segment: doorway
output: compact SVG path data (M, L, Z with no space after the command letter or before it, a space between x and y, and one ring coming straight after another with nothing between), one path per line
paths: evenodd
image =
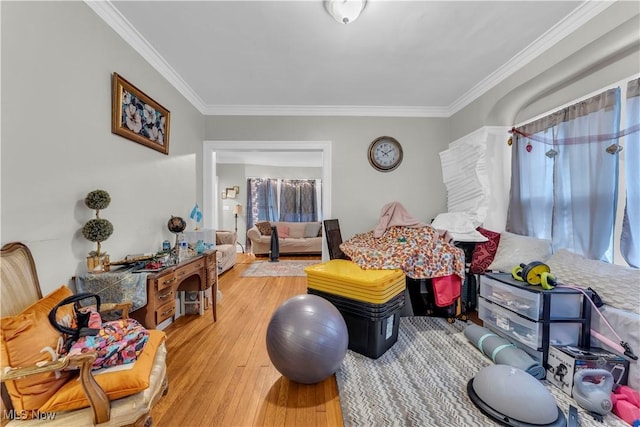
M218 180L217 162L219 154L232 152L240 155L244 153L253 156L257 153L322 153L322 210L324 218L331 218L331 141L205 141L203 145L203 223L205 228L218 229L220 223L219 212L220 198L215 196L220 194L222 190L218 186ZM323 242L323 259L325 259L326 246Z

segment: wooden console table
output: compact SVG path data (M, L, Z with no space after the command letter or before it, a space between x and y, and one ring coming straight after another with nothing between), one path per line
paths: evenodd
M165 268L157 272L149 273L132 273L129 269L121 273L116 271L97 275L90 274L76 278L76 286L79 290L97 293L103 298L103 302L121 302L127 299L127 290L125 285L120 291L110 284L115 280L109 280L104 283L105 289L100 289L100 281L96 279L121 275L121 279L114 282L124 282L124 278L146 274L146 305L141 297L140 307L130 313L130 317L136 319L148 329L155 329L160 323L176 315L176 296L178 291L203 291L211 289L213 320L217 320L216 308L217 290L217 264L216 253L215 249L193 257L176 265ZM82 290L79 285L78 278L82 280ZM144 287L144 281L139 285ZM108 293L109 297L105 298Z
M160 271L147 275L147 305L129 314L148 328L155 328L164 321L175 316L176 312L175 300L178 291L205 291L211 287L213 320L217 320L216 308L217 286L217 272L216 251L212 250Z

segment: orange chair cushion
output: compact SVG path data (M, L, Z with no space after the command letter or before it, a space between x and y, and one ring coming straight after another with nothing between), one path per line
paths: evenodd
M44 347L51 347L54 351L62 334L52 326L48 319L49 313L54 306L65 298L74 294L67 286L62 286L30 306L17 315L0 319L0 343L1 367L24 368L34 366L38 362L53 360L49 352L40 352ZM28 412L38 409L54 395L72 376L73 372L61 372L57 379L54 372L29 376L25 379L6 381L5 383L15 410ZM73 315L73 305L67 305L58 310L58 316L66 314Z
M149 330L149 339L142 352L130 369L116 370L120 367L111 368L109 372L97 373L94 377L96 381L106 393L110 401L135 394L144 390L149 387L151 372L157 350L165 339L165 333L158 330ZM68 382L40 408L40 412L51 412L73 410L88 407L89 403L79 380L74 380ZM130 365L122 365L127 368Z

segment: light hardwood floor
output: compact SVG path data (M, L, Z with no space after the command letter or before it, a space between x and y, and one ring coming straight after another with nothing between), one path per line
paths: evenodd
M202 316L193 315L183 316L165 330L167 334L169 391L152 411L154 425L160 427L171 426L343 426L335 375L316 385L302 385L287 380L271 365L266 348L266 329L272 314L281 303L294 295L306 293L306 277L243 278L240 274L256 259L251 255L239 253L238 264L219 277L219 289L224 296L217 306L218 320L214 324L210 309ZM296 259L310 259L310 257L296 257Z

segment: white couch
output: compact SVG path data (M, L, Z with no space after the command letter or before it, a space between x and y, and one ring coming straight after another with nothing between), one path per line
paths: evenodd
M237 261L237 253L236 249L237 235L235 231L223 230L216 230L216 253L218 268L218 274L221 274L233 267Z
M271 241L270 226L275 226L278 228L279 240L279 254L320 254L322 251L321 222L278 222L272 221L264 225L256 224L247 231L247 236L251 243L251 251L257 255L268 255L270 251ZM260 231L260 227L264 231L269 230L268 234Z
M593 289L601 298L604 304L599 310L602 316L592 307L592 320L591 329L617 343L618 339L606 324L609 323L624 342L628 343L636 355L640 357L640 270L595 260L591 260L565 249L561 249L552 254L550 241L503 232L500 238L493 262L487 267L487 271L511 272L514 267L522 263L527 264L534 261L544 262L560 284ZM630 359L630 366L628 384L635 389L640 389L640 363ZM608 349L617 353L621 353L592 337L591 345Z

